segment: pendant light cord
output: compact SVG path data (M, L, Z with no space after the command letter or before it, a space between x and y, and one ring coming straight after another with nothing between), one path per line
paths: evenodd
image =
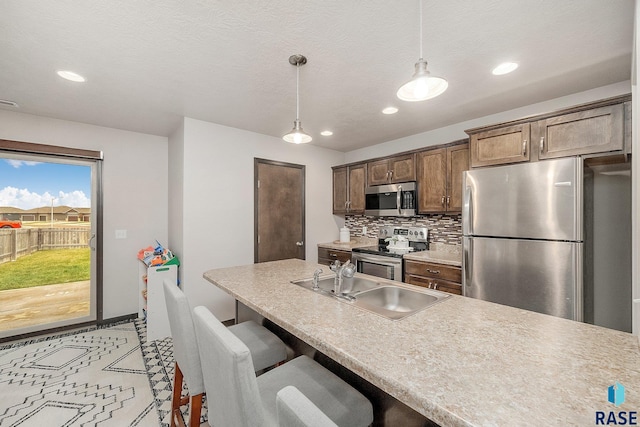
M299 69L300 65L296 63L296 75L297 73L296 82L296 121L299 121Z
M420 61L423 61L423 15L422 4L422 0L420 0L419 3L420 26Z

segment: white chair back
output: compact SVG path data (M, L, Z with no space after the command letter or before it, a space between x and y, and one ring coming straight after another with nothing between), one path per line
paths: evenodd
M171 279L164 279L163 283L170 328L172 336L174 349L174 357L180 368L183 374L191 396L204 393L204 384L199 352L192 316L191 309L185 294L180 290L175 282Z
M246 345L223 325L207 308L200 306L194 309L194 322L201 361L204 361L202 368L207 396L207 401L210 424L216 426L242 427L247 426L260 426L264 424L264 414L250 351Z

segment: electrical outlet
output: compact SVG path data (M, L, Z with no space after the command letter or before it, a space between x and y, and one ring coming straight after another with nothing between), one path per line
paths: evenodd
M115 230L115 238L118 239L126 239L127 237L127 230Z
M365 236L366 236L367 231L367 227L365 226L363 226L362 229L362 235Z

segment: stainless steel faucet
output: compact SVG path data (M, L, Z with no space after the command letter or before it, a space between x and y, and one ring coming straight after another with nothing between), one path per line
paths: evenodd
M312 290L318 290L320 289L318 285L319 277L319 275L324 271L320 268L318 269L316 269L314 273L313 278L312 284L313 284Z
M341 265L339 260L335 260L330 266L330 269L336 273L336 276L334 282L334 294L337 296L342 296L342 282L344 277L350 278L354 276L356 268L354 264L352 264L349 259L343 264Z

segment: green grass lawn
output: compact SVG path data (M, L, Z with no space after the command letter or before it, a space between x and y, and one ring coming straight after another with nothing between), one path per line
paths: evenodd
M20 257L16 261L0 264L0 291L5 290L22 288L87 280L90 280L90 248L83 249L64 249L39 251L32 254Z

